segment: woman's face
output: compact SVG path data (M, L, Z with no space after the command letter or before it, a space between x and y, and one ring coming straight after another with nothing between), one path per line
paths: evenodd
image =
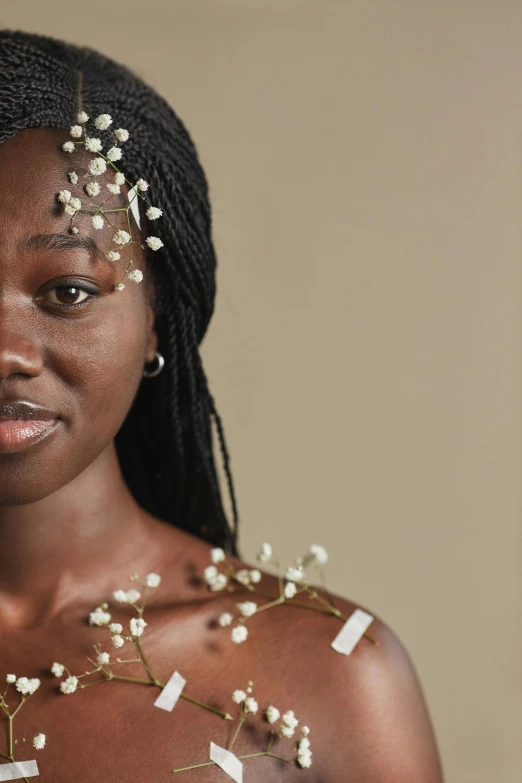
M137 244L132 246L134 266L143 271L145 279L139 285L124 278L125 289L117 292L114 287L122 278L130 256L130 246L119 248L122 258L114 263L103 259L107 250L116 248L111 239L116 229L128 229L125 211L108 215L115 227L93 228L89 213L76 214L77 235L69 233L70 218L57 198L58 191L68 188L74 196L97 203L110 195L105 183L113 181L114 172L110 167L103 176L80 179L76 185L69 184L68 171L84 172L93 155L78 147L72 154L64 152L60 145L71 137L65 130L40 128L21 131L0 146L0 404L16 401L34 402L52 411L58 420L47 438L12 452L0 447L0 506L35 502L70 482L98 457L111 442L126 417L141 380L145 362L152 362L157 344L144 260L138 229L130 212L132 235ZM99 252L90 253L85 247L52 247L53 235L60 241L91 238ZM81 184L95 178L103 187L99 197L89 199ZM106 204L108 209L122 207L117 195ZM125 146L120 168L125 172ZM45 237L36 247L35 236Z

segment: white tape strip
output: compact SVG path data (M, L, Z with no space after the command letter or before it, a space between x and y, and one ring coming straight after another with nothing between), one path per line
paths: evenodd
M210 760L215 762L235 783L243 783L243 763L232 752L221 747L210 741Z
M350 654L373 620L373 616L361 609L356 609L345 623L331 644L331 647L338 652L346 655Z
M172 711L178 700L187 681L176 670L171 676L161 691L154 703L155 706L167 711Z
M21 761L4 764L0 764L0 781L5 781L18 780L27 777L39 776L38 766L36 761L32 760L33 761Z
M138 203L139 196L136 194L136 190L134 185L128 192L128 197L130 204L131 210L138 226L140 229L140 217Z

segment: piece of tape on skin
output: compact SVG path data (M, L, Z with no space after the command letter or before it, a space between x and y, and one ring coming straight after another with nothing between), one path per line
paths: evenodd
M38 767L36 761L32 760L33 761L21 761L4 764L0 764L0 781L7 781L23 779L25 777L33 777L39 775Z
M243 783L243 765L240 759L232 753L232 752L221 747L210 741L210 760L214 762L236 783Z
M155 706L167 711L172 711L178 700L187 681L176 670L171 676L161 691L154 703Z
M361 609L356 609L345 623L331 644L331 647L338 652L346 655L350 654L373 620L373 616Z
M134 185L128 192L128 198L130 203L130 207L139 229L141 228L140 223L140 217L138 203L138 198L135 187Z

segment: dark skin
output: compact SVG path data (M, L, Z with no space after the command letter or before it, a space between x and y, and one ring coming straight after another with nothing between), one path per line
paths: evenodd
M108 682L63 696L49 670L55 660L66 664L76 675L88 669L95 641L114 657L133 658L129 645L116 652L109 643L109 631L87 625L88 614L118 588L130 589L129 574L158 572L163 580L148 602L143 646L157 677L164 683L175 669L187 679L185 694L237 715L230 693L252 681L261 709L273 703L283 712L291 708L311 730L312 768L304 770L267 757L245 761L245 781L339 783L442 783L439 755L422 689L409 656L392 630L369 609L375 619L368 630L378 646L363 638L347 658L329 647L342 622L332 616L291 606L276 607L249 621L250 637L242 646L231 643L229 630L216 626L215 619L249 594L210 593L199 576L210 561L208 544L150 516L135 502L121 476L114 440L142 379L144 365L153 360L157 345L151 292L142 251L134 245L135 265L145 273L145 281L115 293L130 248L111 266L79 249L56 252L22 251L19 246L32 234L68 234L69 219L55 199L63 187L80 196L80 188L68 185L67 172L81 169L82 152L64 153L59 145L69 138L65 130L29 128L0 145L0 401L8 395L40 403L60 414L60 426L51 438L21 453L0 455L0 680L8 673L40 678L42 684L16 718L14 736L29 738L15 749L16 759L37 759L42 781L96 783L226 780L225 774L214 766L173 775L171 769L208 760L209 740L226 747L236 725L183 700L169 713L152 706L160 689L129 682ZM233 747L238 755L265 750L268 725L259 714ZM65 287L71 303L70 281L96 289L101 295L76 310L60 310L57 285ZM94 230L88 215L80 214L76 221L82 236L92 236L103 253L111 247L112 229ZM127 624L133 610L110 602L113 620ZM276 596L277 582L265 574L259 589ZM30 739L40 731L47 735L46 748L34 751ZM348 600L334 599L345 616L358 607ZM274 751L290 756L293 742L285 739ZM112 216L118 228L128 229L124 212ZM143 670L131 663L124 673L143 678ZM7 751L5 732L1 732L0 752ZM99 177L101 184L112 180L112 174ZM141 241L132 220L134 239Z

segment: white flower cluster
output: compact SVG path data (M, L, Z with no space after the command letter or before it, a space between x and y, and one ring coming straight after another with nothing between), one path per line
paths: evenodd
M255 698L251 695L253 690L253 684L250 680L246 689L244 690L235 690L232 695L232 700L241 707L242 712L246 715L256 715L259 709L259 705Z
M221 590L228 586L229 591L234 589L234 583L255 592L255 585L261 581L262 575L258 569L242 569L236 570L227 560L224 550L220 548L213 548L210 553L212 564L206 567L204 571L205 580L212 591ZM304 556L295 559L293 565L287 568L284 574L285 582L280 595L272 604L279 605L286 600L291 600L298 592L306 590L311 593L306 582L307 578L305 570L309 565L324 565L328 559L328 554L324 547L313 543ZM231 629L231 638L233 642L239 644L244 642L248 637L248 630L243 623L258 611L258 604L252 600L236 604L239 615L238 622L240 623ZM280 565L275 558L272 544L263 541L255 559L262 564ZM218 617L218 622L221 627L231 626L235 619L230 612L224 612ZM226 573L218 572L217 565L225 563Z
M116 602L132 606L138 613L138 617L132 617L129 622L129 633L123 634L123 624L116 622L111 622L112 616L107 610L110 606L105 602L96 607L89 615L89 625L101 627L107 626L111 636L112 647L121 648L126 641L130 641L133 645L137 654L137 661L141 661L141 654L139 650L139 639L143 634L147 623L142 616L149 590L157 588L161 582L161 576L153 571L146 575L139 589L133 588L126 590L120 589L113 591L113 597ZM78 688L85 687L80 684L80 678L95 672L102 672L111 679L118 678L111 671L105 668L113 665L109 653L100 649L98 645L94 645L97 651L96 668L92 671L76 676L72 674L64 665L58 662L54 662L50 671L57 677L62 677L65 672L68 676L60 684L61 693L68 694L74 693ZM133 574L129 580L136 582L139 578L139 574ZM121 663L120 659L116 659L116 663ZM137 604L141 599L141 605Z
M6 679L7 684L14 684L17 691L19 692L24 696L32 695L39 687L41 683L40 679L36 678L18 677L14 674L7 674Z
M17 677L17 675L9 672L6 676L7 687L3 694L0 694L0 707L7 717L10 722L9 739L9 755L5 757L14 761L13 749L15 743L18 743L18 739L13 740L13 725L14 719L22 705L30 696L34 694L41 684L40 678ZM8 703L7 696L8 690L10 685L14 685L16 690L22 695L22 699L12 712ZM38 750L43 749L46 743L46 734L40 733L32 738L33 747Z
M82 110L77 115L78 124L70 127L70 136L81 141L67 141L62 144L62 151L69 153L74 152L76 145L81 144L87 151L97 155L88 165L88 173L83 176L97 177L104 174L109 166L115 170L114 181L106 184L107 189L112 196L121 192L121 186L125 184L131 185L121 170L114 163L122 159L123 151L118 145L130 139L128 130L121 128L114 130L114 143L104 155L101 139L88 135L85 126L90 117ZM61 189L57 195L58 200L64 204L64 211L71 216L70 232L78 234L78 228L74 224L74 219L79 211L92 214L91 221L93 228L100 230L106 225L112 225L106 215L114 210L103 208L105 201L98 205L90 203L84 209L81 198L73 197L69 189ZM158 207L151 205L147 198L141 194L148 189L149 183L141 177L133 185L135 192L133 199L140 197L149 204L145 214L150 221L156 220L163 215L163 211ZM130 231L130 222L128 213L131 203L125 208L129 231L117 230L114 234L112 240L116 245L134 245ZM104 131L109 129L113 121L111 115L105 113L97 116L94 120L95 129ZM94 179L90 179L84 186L86 194L91 198L99 195L102 189L100 183ZM137 269L129 270L133 262L131 248L131 257L125 272L129 280L138 283L143 280L143 273ZM163 243L159 237L149 235L145 240L146 244L151 250L156 251L163 247ZM107 259L111 261L119 260L120 253L110 249L106 254ZM76 171L71 171L68 176L71 184L76 185L80 179ZM114 287L120 292L126 287L121 281Z

